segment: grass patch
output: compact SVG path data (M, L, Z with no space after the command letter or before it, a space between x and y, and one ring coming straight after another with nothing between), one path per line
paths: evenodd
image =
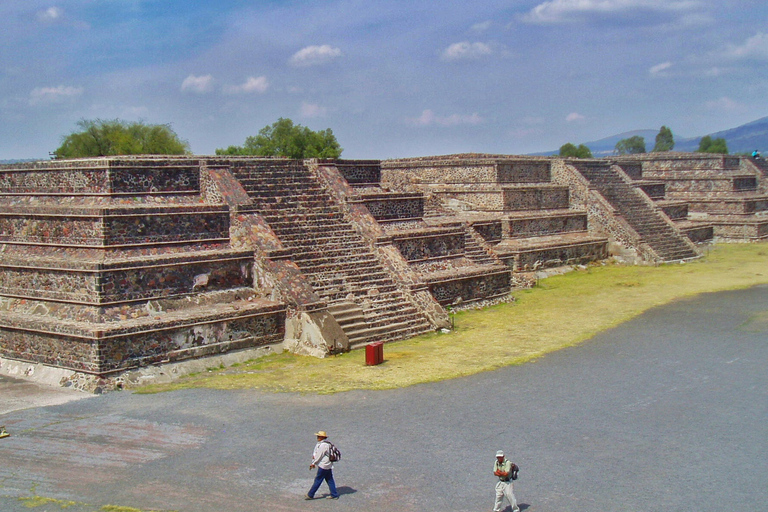
M387 389L463 376L530 361L550 352L580 343L600 332L624 322L651 308L682 298L702 293L744 288L759 284L768 284L768 243L752 244L723 244L710 249L706 257L693 262L652 266L596 266L543 280L533 289L515 292L516 302L478 310L460 312L455 315L455 331L448 334L435 333L384 345L385 364L371 367L364 366L365 353L361 350L322 359L283 353L184 378L170 384L144 386L136 391L148 393L195 387L226 389L251 388L276 392L333 393L357 389ZM762 323L756 320L753 329Z
M75 507L79 510L90 510L94 512L163 512L161 511L140 509L131 507L112 505L98 506L74 501L57 499L38 495L36 491L36 484L30 490L33 495L16 498L27 508L34 509L39 507L48 506L52 506L65 510L71 507ZM50 507L45 508L50 511Z

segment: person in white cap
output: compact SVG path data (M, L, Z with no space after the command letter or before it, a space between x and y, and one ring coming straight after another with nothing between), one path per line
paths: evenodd
M499 450L496 454L496 460L494 464L494 474L499 480L496 484L495 489L496 497L493 512L501 512L503 500L506 497L512 507L513 512L519 512L520 510L517 504L513 491L512 481L517 478L518 466L506 459L503 451Z
M339 495L335 483L333 476L333 464L330 459L330 455L331 443L327 441L327 433L321 430L316 433L317 443L314 449L310 469L317 467L317 471L313 485L305 497L306 500L313 500L315 495L324 479L328 485L330 492L328 499L338 499Z

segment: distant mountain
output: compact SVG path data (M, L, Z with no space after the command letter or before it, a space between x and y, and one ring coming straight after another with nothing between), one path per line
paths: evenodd
M0 160L0 165L5 164L11 164L18 163L31 162L36 161L41 159L6 159L4 160Z
M768 149L768 117L765 117L731 129L709 134L713 138L723 138L727 141L728 148L731 154L742 153L752 153L756 148L765 154ZM697 137L692 139L682 139L676 142L674 151L694 151L698 148L701 137Z
M768 156L768 117L764 117L735 128L709 134L713 138L725 138L730 154L743 153L751 154L753 150L757 149ZM638 135L644 138L647 151L651 151L655 143L655 138L658 133L659 129L641 129L615 135L594 141L584 143L591 151L594 157L606 157L614 154L616 144L619 140ZM693 152L697 150L702 136L690 138L680 138L673 132L675 139L674 152ZM537 154L549 156L558 154L559 150Z

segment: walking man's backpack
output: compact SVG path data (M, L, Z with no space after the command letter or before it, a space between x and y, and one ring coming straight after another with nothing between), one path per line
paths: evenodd
M328 455L330 461L333 462L337 462L337 461L341 460L341 453L338 448L334 445L332 443L328 442L329 446Z

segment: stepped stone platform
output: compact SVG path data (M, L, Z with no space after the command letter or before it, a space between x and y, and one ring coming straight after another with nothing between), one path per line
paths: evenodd
M104 380L138 366L205 356L240 349L281 343L284 337L285 305L268 300L253 287L252 252L233 249L229 243L229 208L223 204L209 204L200 193L200 167L194 159L127 158L123 157L0 165L0 357L58 367L91 377L76 381L86 389L104 386Z
M615 160L622 167L626 163L640 169L640 179L664 184L666 201L684 201L688 206L688 231L694 239L703 235L701 226L712 225L715 240L759 240L768 236L768 190L760 163L746 157L693 153L651 153L632 156L631 164L628 157L620 157Z
M641 262L679 261L699 256L695 243L715 239L757 240L768 237L768 186L766 165L735 156L656 154L593 160L465 154L394 160L298 160L233 156L113 157L0 165L0 367L5 359L54 366L77 374L66 383L88 389L118 386L123 373L136 367L262 347L287 348L295 352L322 356L376 341L393 341L450 326L446 307L475 306L510 300L513 288L531 286L539 269L596 262L614 256Z
M364 205L415 273L418 279L427 285L432 296L442 305L469 304L479 301L509 300L511 288L509 272L502 262L492 256L482 237L474 231L470 225L451 219L442 222L433 217L429 222L425 221L424 193L393 191L381 185L381 164L368 162L364 168L339 167L341 172L354 189L354 196L348 199L348 203Z
M575 208L571 203L569 184L554 182L550 159L515 157L507 155L470 155L394 160L382 162L383 184L400 192L422 192L425 196L425 220L431 224L465 222L481 239L494 260L505 265L513 274L512 281L524 287L532 282L515 275L547 267L586 263L607 258L607 237L589 232L587 210Z
M247 193L254 209L268 226L280 245L283 259L296 267L306 281L319 302L326 306L345 335L342 348L355 347L371 341L392 341L431 331L437 327L436 322L425 310L430 308L444 314L438 304L424 304L435 299L418 298L423 283L416 281L407 286L395 278L380 254L376 245L384 243L374 237L367 238L357 229L376 228L376 222L365 203L388 219L411 216L420 199L406 195L398 198L404 209L388 214L386 198L376 196L367 201L355 197L335 162L325 162L308 165L303 162L247 159L241 160L209 160L218 165L226 164ZM370 179L364 171L371 168L368 161L360 164L364 184ZM342 161L339 165L349 171L356 168L355 163Z

